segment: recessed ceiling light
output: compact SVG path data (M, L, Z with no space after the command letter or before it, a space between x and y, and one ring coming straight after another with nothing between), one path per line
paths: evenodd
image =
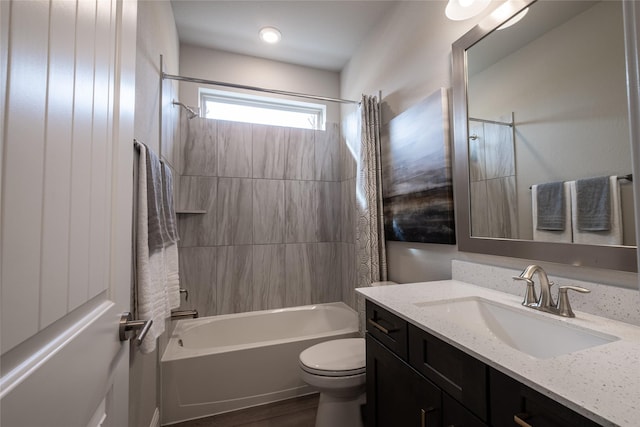
M458 21L459 20L463 20L471 18L481 13L489 4L491 0L449 0L445 10L445 14L449 19Z
M281 40L281 34L279 30L273 27L263 27L259 33L260 39L267 43L271 44L275 44Z

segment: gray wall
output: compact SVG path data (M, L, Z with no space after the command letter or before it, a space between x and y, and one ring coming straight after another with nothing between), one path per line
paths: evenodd
M172 9L169 2L161 2L139 1L138 6L138 22L136 72L136 92L134 137L147 145L157 153L161 153L163 160L170 165L176 176L177 154L177 135L179 120L179 110L171 105L172 98L177 97L177 84L165 81L162 87L162 98L159 85L160 73L160 55L164 55L164 71L177 74L179 61L179 44ZM129 426L149 426L152 422L155 410L160 407L159 374L158 360L166 337L160 337L156 352L144 355L132 344L130 355L130 383ZM162 126L159 117L160 107L162 110Z
M188 289L190 294L189 305L205 316L278 308L343 300L343 287L348 285L350 275L342 270L352 268L353 228L346 225L351 218L343 205L343 199L353 195L344 185L339 125L327 124L327 131L318 131L196 118L188 121L183 114L181 123L182 173L180 180L178 211L204 210L204 213L179 213L181 287Z

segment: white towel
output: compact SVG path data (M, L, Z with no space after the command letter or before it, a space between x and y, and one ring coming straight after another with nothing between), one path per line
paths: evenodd
M531 190L532 202L533 239L536 241L559 242L571 243L572 241L571 213L570 186L568 182L564 182L564 186L565 219L565 229L562 231L538 230L537 227L537 185L533 185Z
M162 202L164 219L163 224L166 229L164 234L169 240L164 242L164 262L166 278L166 298L168 305L168 311L179 308L180 304L180 293L178 251L177 243L178 239L177 222L173 202L173 177L169 167L166 163L162 165L162 183L163 189L162 194L163 198Z
M147 172L146 165L147 153L145 145L139 144L140 151L138 173L137 225L136 246L136 261L138 318L144 320L151 319L153 323L147 335L140 345L142 353L149 353L155 351L157 338L164 332L164 318L168 315L164 284L165 280L163 265L163 251L157 251L150 256L148 242L148 218L147 195Z
M577 214L577 194L575 181L570 181L571 187L572 219L573 237L573 242L583 244L606 245L623 245L623 231L619 184L617 176L609 176L610 189L611 215L611 226L609 231L582 231L578 229Z

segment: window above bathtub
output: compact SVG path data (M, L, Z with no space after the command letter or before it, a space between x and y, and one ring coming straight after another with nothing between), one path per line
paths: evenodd
M202 113L205 118L289 127L319 130L325 130L326 110L326 105L253 95L241 93L200 88L199 93L200 105Z

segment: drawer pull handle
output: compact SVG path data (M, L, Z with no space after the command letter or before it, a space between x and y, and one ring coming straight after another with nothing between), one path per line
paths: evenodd
M435 410L435 408L431 407L430 407L425 410L426 409L421 409L421 427L425 427L427 426L426 421L426 414Z
M521 414L515 414L514 417L514 421L518 426L525 427L532 427L530 424L523 420L523 418L525 419L529 417L528 414L524 413L519 413Z
M388 329L384 327L372 319L368 319L368 323L370 324L383 333L388 335L389 333L394 331L398 329Z

